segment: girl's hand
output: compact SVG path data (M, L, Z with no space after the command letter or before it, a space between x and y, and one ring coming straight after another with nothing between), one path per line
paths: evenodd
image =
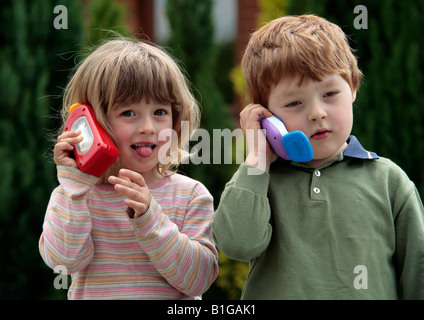
M266 142L265 149L258 144L262 141L266 141L266 138L260 130L261 126L259 120L261 115L266 118L272 116L272 114L269 110L258 104L249 104L240 112L240 125L246 137L248 152L245 162L245 164L256 167L260 167L261 164L258 158L264 156L258 151L264 150L266 151L265 155L266 156L265 167L260 169L265 171L269 171L269 165L279 157L272 150L268 142ZM258 134L262 135L259 141Z
M151 197L149 188L148 188L142 175L138 173L131 170L125 169L121 169L119 172L118 177L114 176L110 176L108 180L111 184L113 184L116 191L125 196L128 197L124 202L129 208L127 211L128 216L131 218L137 218L144 214L148 209L150 205L150 197Z
M62 165L71 167L78 168L78 165L75 159L71 158L71 152L73 152L75 145L81 142L84 138L80 135L81 133L80 129L77 131L66 131L58 137L58 140L54 148L54 161L56 165Z

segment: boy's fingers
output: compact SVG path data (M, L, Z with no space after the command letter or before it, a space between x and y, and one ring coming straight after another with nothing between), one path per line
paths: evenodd
M263 113L262 115L266 118L273 116L273 115L268 109L264 108Z
M258 104L250 104L243 109L240 114L240 126L245 133L247 129L252 129L256 130L260 129L260 125L259 122L260 116L262 116L267 117L273 115L267 109L262 106Z

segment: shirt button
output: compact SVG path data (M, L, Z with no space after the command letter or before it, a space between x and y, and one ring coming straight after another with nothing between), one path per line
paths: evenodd
M321 176L321 172L318 170L316 170L315 173L316 176L319 177Z
M318 187L314 187L316 188L313 188L313 191L317 194L321 193L320 192L320 189Z

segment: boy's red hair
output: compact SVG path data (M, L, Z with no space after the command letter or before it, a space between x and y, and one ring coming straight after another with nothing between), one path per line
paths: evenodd
M349 85L352 91L356 91L359 87L362 74L357 65L357 61L348 43L346 36L341 28L325 19L314 15L303 15L301 16L286 16L273 20L252 34L242 60L242 68L246 84L247 95L251 102L267 106L270 91L282 78L292 78L300 74L301 81L311 79L319 82L325 74L339 74Z

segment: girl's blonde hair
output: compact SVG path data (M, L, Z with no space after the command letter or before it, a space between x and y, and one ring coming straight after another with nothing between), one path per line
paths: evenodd
M341 28L323 18L313 15L304 15L300 16L286 16L273 20L252 34L242 59L242 68L245 80L247 95L251 102L267 106L270 91L282 78L290 78L300 75L300 85L305 79L319 81L327 74L339 74L349 85L352 91L358 90L362 74L357 65L357 61L348 43L346 36Z
M200 120L200 111L199 106L192 94L188 81L175 61L158 46L137 40L120 38L107 41L101 45L95 50L77 67L65 89L61 113L63 125L68 117L69 107L75 103L87 104L93 107L97 120L108 133L114 142L117 143L117 139L111 128L107 117L112 108L118 104L127 104L138 103L144 98L148 101L152 101L162 104L172 104L173 128L179 137L178 141L171 141L178 144L178 159L174 158L165 164L158 163L158 170L163 176L171 168L176 171L178 165L189 154L181 147L186 145L192 133L198 128ZM105 182L108 176L119 167L119 159L103 176L100 182ZM181 135L182 121L187 121L189 134ZM64 125L61 130L63 133Z

